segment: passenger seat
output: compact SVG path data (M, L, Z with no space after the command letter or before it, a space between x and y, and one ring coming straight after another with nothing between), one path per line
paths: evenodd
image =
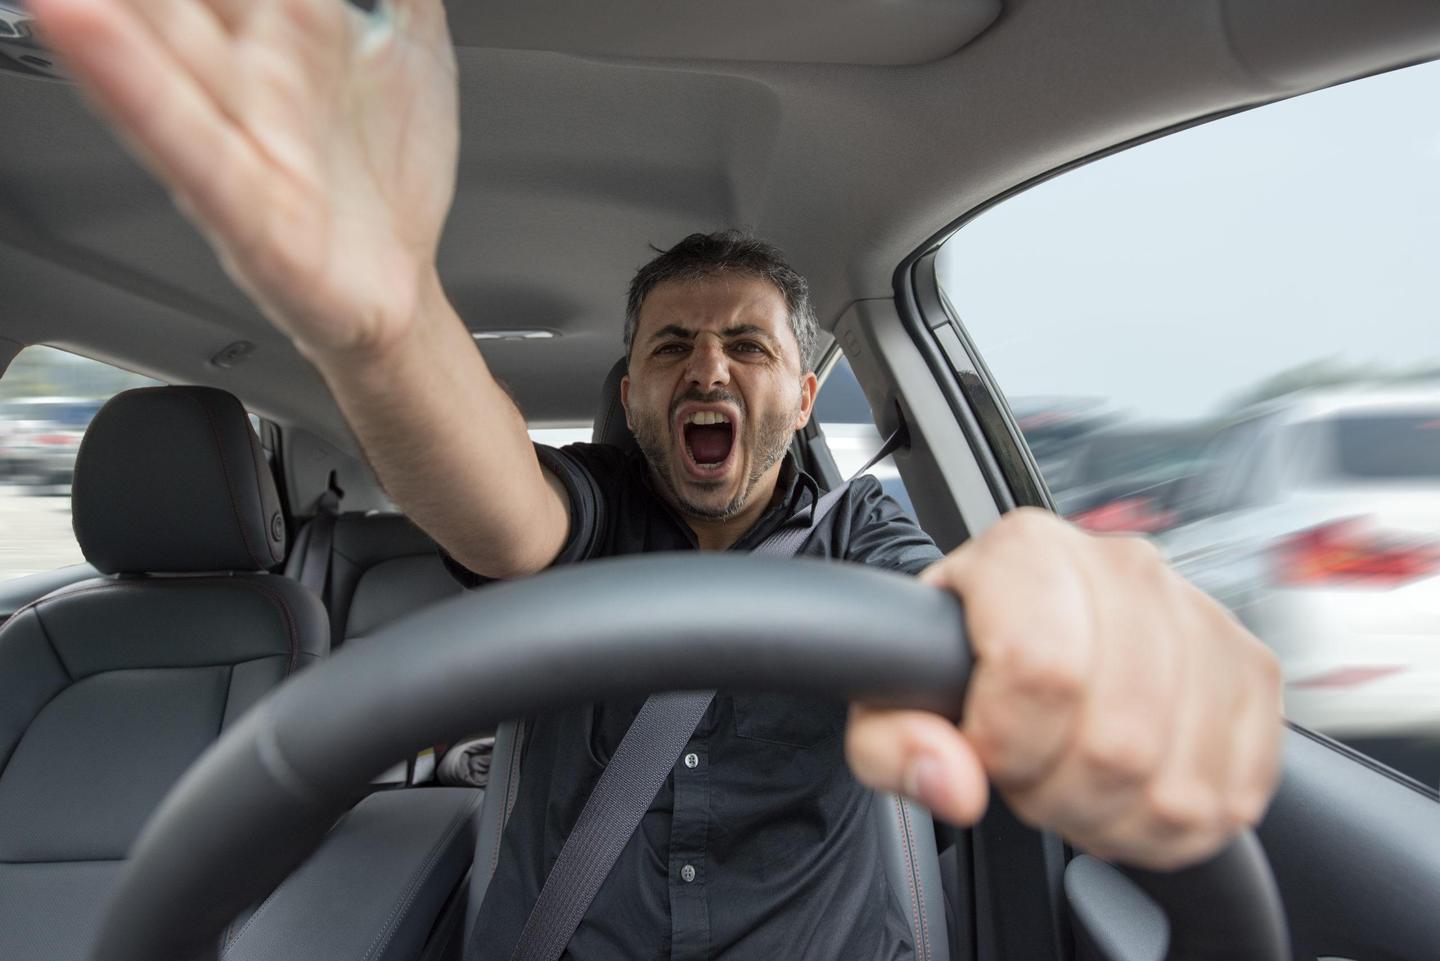
M8 961L79 961L86 957L105 900L142 825L176 780L220 733L284 679L327 652L330 638L322 605L296 582L267 572L284 558L287 534L271 475L241 403L224 391L197 387L159 387L121 392L97 413L79 449L72 494L74 532L87 561L103 574L44 596L17 611L0 629L0 957Z
M322 599L330 617L330 640L332 650L361 639L390 622L463 590L442 564L435 541L401 514L351 513L328 517L331 524L329 558L313 557L314 551L323 549L326 536L316 533L325 519L319 512L301 531L285 569L295 580L314 580L306 585ZM397 764L374 780L376 788L429 783L435 776L445 745L436 745L415 757ZM446 779L447 783L476 784L484 781Z
M367 635L388 623L432 603L463 592L460 586L442 565L435 542L401 514L349 513L335 517L329 568L321 594L331 620L331 648L339 648L349 640ZM301 532L285 572L299 581L310 551L316 523L312 520Z

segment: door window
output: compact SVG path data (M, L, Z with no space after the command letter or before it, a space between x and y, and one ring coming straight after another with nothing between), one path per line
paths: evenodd
M1301 723L1349 742L1433 785L1440 782L1440 275L1434 266L1440 225L1440 62L1376 76L1206 123L1079 167L1000 203L957 231L940 251L936 267L943 294L1002 388L1060 510L1093 531L1139 531L1155 539L1180 571L1211 592L1278 653L1285 670L1288 714Z

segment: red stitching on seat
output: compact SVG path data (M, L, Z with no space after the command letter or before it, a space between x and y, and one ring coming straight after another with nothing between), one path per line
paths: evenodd
M201 408L210 427L215 443L217 453L225 479L226 492L231 504L236 524L246 551L257 570L265 570L274 563L266 563L259 558L251 542L242 519L223 446L213 415L208 406L193 394L185 394Z
M897 796L892 795L891 800L894 805L901 835L902 849L906 864L906 879L909 887L912 906L912 916L915 926L917 957L918 961L927 961L928 957L925 948L929 946L924 943L924 930L916 887L916 874L909 842L909 831L902 800Z
M924 944L924 950L920 961L929 961L934 955L929 926L929 917L925 909L926 900L923 885L923 875L919 870L915 855L913 828L912 829L909 804L902 799L901 806L905 823L907 850L909 852L920 904L920 924L921 934Z
M298 666L299 650L298 627L288 603L277 593L254 581L229 578L206 577L192 579L178 578L159 580L130 580L93 584L83 582L62 588L18 608L5 623L10 623L18 615L48 602L106 590L118 591L151 588L162 588L184 586L194 587L199 586L246 589L261 594L279 610L284 621L290 653L290 659L287 674L294 673Z

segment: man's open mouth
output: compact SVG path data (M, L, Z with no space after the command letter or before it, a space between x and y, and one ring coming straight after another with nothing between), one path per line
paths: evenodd
M734 446L735 426L732 416L724 412L712 410L695 410L685 416L682 424L683 444L689 462L695 473L709 475L721 472L729 459Z

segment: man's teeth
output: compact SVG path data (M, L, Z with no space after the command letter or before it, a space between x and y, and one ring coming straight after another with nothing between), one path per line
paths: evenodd
M729 418L723 413L716 411L698 411L692 413L685 423L701 426L705 426L730 423Z

